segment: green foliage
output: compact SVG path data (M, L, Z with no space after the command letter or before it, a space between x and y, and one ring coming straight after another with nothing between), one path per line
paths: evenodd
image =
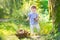
M9 15L7 9L5 10L4 8L0 8L0 18L9 18ZM3 15L3 16L2 17L2 15Z
M50 34L52 30L53 26L52 28L52 23L48 22L47 23L41 22L40 21L40 26L41 28L40 32L43 36L43 34L47 35L45 34Z
M0 36L1 40L14 40L12 39L18 40L18 38L13 34L16 34L16 32L11 30L1 29L0 30ZM11 35L12 35L12 36L11 37Z
M0 29L10 30L14 31L18 30L18 28L16 24L12 23L0 23Z
M46 9L48 8L48 1L41 1L40 3L40 7Z
M6 40L4 39L8 40L5 38L9 36L9 35L16 34L17 29L18 31L18 26L16 24L8 22L0 22L0 37L2 40Z
M54 37L55 40L60 40L60 32L59 32L55 34Z
M29 22L28 21L26 21L26 19L28 16L27 16L28 12L30 12L30 9L29 9L31 5L34 5L35 3L36 7L37 7L37 12L38 12L40 18L39 18L40 27L41 27L40 32L43 35L44 33L45 35L49 35L52 30L52 22L50 22L48 16L50 15L48 14L48 6L47 5L48 5L48 1L45 1L45 0L41 1L40 0L38 1L38 0L3 0L2 3L0 2L0 4L1 6L0 6L0 18L9 18L8 22L0 22L0 35L1 35L1 38L7 37L5 37L12 34L15 34L18 29L21 29L21 28L24 29L30 32ZM50 39L51 35L50 36L48 36ZM47 12L45 13L46 10ZM41 11L40 9L42 9ZM48 20L48 21L45 21ZM41 18L43 18L41 19ZM45 19L45 18L47 18ZM40 20L42 20L40 21ZM13 40L13 39L12 40Z

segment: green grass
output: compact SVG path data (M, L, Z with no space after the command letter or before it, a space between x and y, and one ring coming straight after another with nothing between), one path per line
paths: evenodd
M24 30L27 30L28 32L30 32L30 26L29 25L19 24L18 26L17 24L11 22L2 22L2 23L0 23L0 34L1 36L0 37L1 39L5 39L8 38L8 36L12 36L12 34L15 34L17 30L19 30L19 29L24 29ZM50 35L50 33L52 29L52 23L40 23L40 33L42 35L46 34L46 36L41 36L41 39L46 38L47 39L47 36L49 38L53 37ZM34 31L37 33L37 31L35 27ZM11 37L11 39L14 39L15 35L13 36L13 38ZM16 39L17 39L17 36ZM50 36L49 35L50 35ZM5 37L6 37L6 38Z

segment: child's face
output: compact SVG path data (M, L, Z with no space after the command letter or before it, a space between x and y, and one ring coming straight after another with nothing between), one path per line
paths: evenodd
M31 8L32 13L33 12L36 12L36 8Z

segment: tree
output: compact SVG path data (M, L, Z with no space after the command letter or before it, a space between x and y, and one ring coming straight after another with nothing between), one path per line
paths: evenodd
M53 21L53 24L57 31L58 32L60 32L60 0L49 0L48 3L49 7L48 5L49 9L50 17Z

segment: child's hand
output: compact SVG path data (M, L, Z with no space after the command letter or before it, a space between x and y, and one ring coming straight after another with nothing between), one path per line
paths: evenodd
M24 21L29 21L27 19Z
M35 21L38 22L38 18L34 18Z
M28 18L25 20L28 21L30 19Z

